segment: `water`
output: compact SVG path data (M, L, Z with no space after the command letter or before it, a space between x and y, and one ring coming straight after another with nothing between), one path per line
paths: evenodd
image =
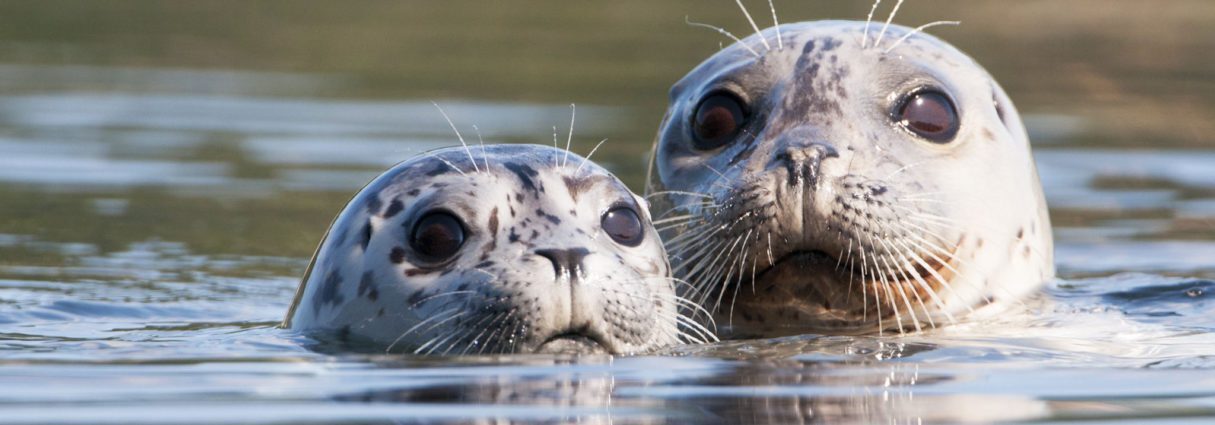
M308 258L331 218L362 184L388 166L417 152L456 142L430 102L439 102L469 136L475 123L487 142L548 142L568 128L569 102L579 105L574 144L579 153L609 137L595 157L639 189L646 151L665 106L665 88L718 46L718 36L683 25L684 15L744 34L749 30L732 3L622 1L588 4L536 0L505 3L368 3L355 6L325 2L108 2L8 1L0 8L0 423L664 423L1209 422L1215 415L1215 131L1215 4L1202 0L1107 5L1099 0L1018 3L969 1L907 2L897 21L909 24L960 18L963 26L934 31L973 54L1008 88L1027 120L1054 219L1060 280L1006 314L903 337L804 336L683 348L641 357L512 357L417 358L324 352L305 338L277 329ZM782 20L863 17L866 3L777 1Z

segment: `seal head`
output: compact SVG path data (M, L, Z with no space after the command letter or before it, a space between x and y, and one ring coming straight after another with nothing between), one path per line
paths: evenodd
M932 327L996 301L1018 299L1054 275L1050 222L1026 134L1015 107L992 77L969 57L938 38L892 25L878 44L877 25L842 20L786 24L740 41L707 59L671 88L669 109L659 131L647 186L656 221L673 223L664 232L675 275L692 285L684 295L713 312L726 335L780 335L807 332L845 332Z
M284 325L313 335L359 343L390 352L407 351L423 354L510 353L635 353L680 342L674 287L663 247L649 220L645 202L606 170L574 154L550 147L530 145L496 145L435 150L397 165L366 186L339 214L318 250Z

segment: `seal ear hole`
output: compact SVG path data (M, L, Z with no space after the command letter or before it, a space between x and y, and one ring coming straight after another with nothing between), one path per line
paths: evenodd
M645 234L643 224L639 214L633 208L626 206L617 206L608 210L601 218L601 226L613 241L619 244L630 247L635 247L641 244Z
M712 150L725 145L735 139L747 122L747 114L744 104L738 97L731 93L721 90L710 93L704 97L697 106L692 117L692 136L694 148L701 150Z
M439 210L425 213L415 223L411 231L409 240L410 246L420 260L427 263L438 263L449 259L459 252L466 238L466 231L464 226L458 218L448 211Z
M952 101L945 93L937 89L930 88L913 92L902 99L894 113L894 118L897 123L914 134L931 142L942 144L951 142L958 131L960 122L957 110Z

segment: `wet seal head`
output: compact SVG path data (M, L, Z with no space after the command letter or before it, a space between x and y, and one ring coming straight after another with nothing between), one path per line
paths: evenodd
M936 37L906 27L846 21L820 21L783 25L760 32L720 51L699 65L671 89L669 107L656 141L646 191L666 243L675 276L691 284L683 295L712 311L724 336L780 335L807 332L901 331L941 325L980 308L994 309L1029 293L1054 275L1051 226L1025 130L1009 98L991 76L968 56Z
M618 179L597 165L565 150L536 145L494 145L436 150L401 163L375 179L352 200L331 225L299 289L284 326L322 338L354 343L389 352L412 352L420 354L581 353L633 353L698 339L680 331L677 304L664 250L649 219L644 200L630 192Z

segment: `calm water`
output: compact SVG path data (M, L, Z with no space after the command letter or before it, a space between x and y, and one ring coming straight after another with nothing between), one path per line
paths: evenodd
M1009 313L915 335L875 337L806 336L685 348L647 357L529 357L434 359L326 353L310 350L310 341L277 329L310 254L331 218L363 183L392 164L423 150L457 143L430 101L440 102L467 135L475 124L487 142L551 142L553 130L567 131L571 103L577 103L575 150L585 153L602 138L610 139L595 157L639 189L647 149L665 106L666 88L723 42L716 34L683 25L684 15L746 34L746 21L730 1L498 2L143 1L101 2L11 0L0 3L0 423L695 423L1145 422L1210 423L1215 414L1215 115L1215 4L1207 0L1145 2L1071 1L908 1L896 22L910 25L959 18L963 26L933 31L971 53L1004 84L1026 117L1054 218L1060 280ZM776 1L782 21L864 17L867 3Z

